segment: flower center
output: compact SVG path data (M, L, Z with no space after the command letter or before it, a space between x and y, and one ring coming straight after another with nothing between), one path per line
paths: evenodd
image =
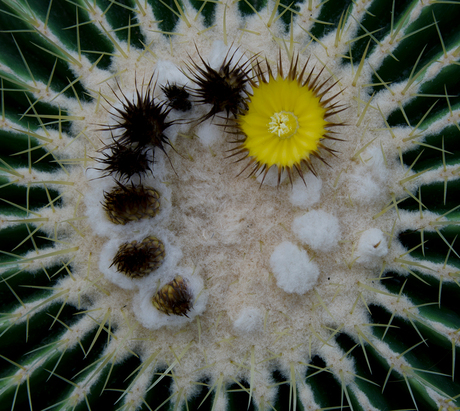
M275 113L271 116L271 120L268 124L268 129L272 134L276 134L280 139L287 139L294 135L297 131L299 126L296 116L291 112L280 111L280 112Z

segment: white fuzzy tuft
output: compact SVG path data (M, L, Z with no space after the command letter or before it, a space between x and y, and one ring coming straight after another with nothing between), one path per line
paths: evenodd
M155 72L157 73L157 85L177 84L179 86L187 85L191 82L186 76L173 62L166 60L159 60L156 64ZM160 93L160 87L155 91Z
M365 163L355 168L354 172L347 176L348 189L351 200L356 203L362 205L374 204L385 200L388 191L386 184L388 173L380 147L371 147L362 154Z
M358 258L357 262L362 264L366 266L372 266L377 265L381 262L381 258L388 254L388 248L386 238L384 234L381 230L376 228L372 228L363 232L359 240L356 252L356 255Z
M250 334L261 331L263 328L263 314L258 308L253 307L242 308L237 319L233 322L233 326L236 332L241 335Z
M222 137L221 132L221 127L212 123L209 119L200 125L197 129L196 132L201 142L204 146L208 147L214 144L219 141Z
M386 193L379 182L375 181L374 177L370 174L368 167L363 166L356 169L356 172L347 176L349 195L353 202L362 205L374 204L380 202Z
M309 173L304 176L305 183L299 178L294 182L290 198L291 203L295 206L303 208L307 208L317 203L320 199L322 184L322 180L311 173Z
M371 146L363 153L363 157L366 164L370 169L373 175L377 180L381 181L385 181L389 175L389 171L386 165L381 148L377 146Z
M321 210L313 210L295 219L292 224L292 230L299 240L311 247L312 249L320 251L330 251L337 247L338 242L341 238L341 232L338 219L336 217Z
M229 62L231 57L230 67L234 67L238 61L240 66L244 64L247 60L244 55L240 48L233 45L228 46L221 40L217 40L213 42L211 50L209 56L209 65L214 69L218 71L222 65L224 61Z
M276 247L270 258L270 266L277 280L277 285L285 291L291 293L303 294L313 288L317 281L319 274L319 268L315 263L311 262L305 250L299 248L291 242L283 242Z

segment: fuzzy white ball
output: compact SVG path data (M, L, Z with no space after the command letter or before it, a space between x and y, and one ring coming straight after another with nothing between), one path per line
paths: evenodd
M337 247L338 242L341 238L341 232L339 222L339 220L334 216L321 210L314 210L294 219L292 226L292 230L299 240L313 249L320 251L330 251Z
M388 170L386 167L382 152L380 147L370 147L362 154L363 164L355 168L352 173L348 174L346 177L350 197L353 202L362 205L373 204L384 201L388 190L387 186Z
M290 200L293 205L303 208L307 208L317 203L320 199L322 185L322 181L312 173L309 173L304 176L305 183L299 177L293 184L292 191L290 195Z
M316 284L319 274L319 268L314 262L310 261L307 252L294 244L286 241L277 246L271 256L270 261L271 268L277 280L277 285L285 291L291 293L303 294L312 289Z
M358 167L354 173L347 176L348 190L351 199L355 204L364 205L374 204L383 201L384 196L387 194L381 182L376 181L375 177L371 174L369 168L365 166Z
M187 85L190 81L187 77L173 62L166 60L159 60L156 64L156 68L155 72L157 75L157 81L156 81L158 85L175 84L179 86ZM159 86L157 91L157 92L161 91Z
M214 124L209 120L204 122L197 128L196 132L201 142L204 146L209 147L218 142L221 137L221 127L215 124Z
M363 232L359 240L356 251L356 255L358 258L357 262L362 264L366 266L371 266L379 264L381 258L388 254L388 247L386 238L383 232L377 228L373 228Z

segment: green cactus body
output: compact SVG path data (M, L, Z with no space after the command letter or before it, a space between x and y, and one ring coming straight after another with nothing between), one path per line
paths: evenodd
M0 5L0 222L0 302L0 410L161 410L224 410L257 409L452 410L460 408L459 359L459 203L460 35L458 29L460 6L454 1L278 1L129 0L61 1L1 0ZM321 153L327 164L311 159L318 178L305 171L306 187L299 175L274 184L239 175L245 165L227 158L234 138L225 125L226 111L206 120L206 105L195 103L191 71L208 63L216 70L231 53L249 65L266 60L274 70L280 58L286 69L294 56L313 73L332 87L330 93L348 109L333 115L337 140L325 144L337 154ZM122 181L127 187L140 182L156 193L155 209L130 220L130 209L123 210L123 225L110 222L104 213L104 193L117 191L114 179L96 173L101 152L117 135L114 116L122 101L135 99L135 91L150 92L167 115L164 140L158 140L151 169ZM112 261L120 245L153 236L164 244L165 259L149 276L132 279L117 273ZM181 292L188 297L186 314L175 316L173 307L156 313L150 296L175 278L184 278ZM192 109L184 114L161 105L172 72L191 91Z

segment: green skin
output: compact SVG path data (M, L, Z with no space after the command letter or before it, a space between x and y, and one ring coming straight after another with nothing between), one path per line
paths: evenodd
M90 97L69 67L68 57L34 30L33 14L42 21L47 19L50 30L71 50L78 50L75 31L67 28L80 23L79 39L82 53L98 67L108 69L115 50L107 35L102 35L96 24L82 24L88 17L81 7L77 14L74 2L54 2L49 10L47 3L38 1L17 2L2 0L0 4L0 52L1 106L0 126L1 172L0 177L1 221L19 219L22 223L5 225L0 231L1 267L0 298L3 317L0 321L0 393L0 410L80 409L120 409L124 401L114 404L142 369L142 362L130 352L122 362L104 364L99 370L101 356L111 336L110 323L97 325L76 344L66 351L53 351L60 343L60 335L77 320L75 314L81 310L60 300L51 303L23 322L10 315L23 301L46 300L54 295L51 288L72 269L59 260L53 267L31 273L26 265L13 264L30 250L49 247L53 242L39 229L41 221L23 222L34 217L33 211L50 204L61 207L60 187L27 187L15 184L15 169L30 166L43 172L55 172L60 168L41 141L32 134L18 133L1 122L5 118L22 127L34 131L44 127L39 118L22 114L30 111L30 101L36 101L31 80L49 84L53 91L63 90L66 97L89 101ZM429 326L425 320L436 321L453 330L460 330L460 315L457 303L460 297L458 223L460 215L457 196L459 184L458 169L444 181L423 186L423 207L439 215L447 214L450 222L439 227L439 231L408 230L398 236L413 258L439 263L447 260L454 269L445 282L411 267L414 276L399 272L387 273L384 284L388 292L397 296L402 291L415 304L421 305L419 316L408 321L378 306L370 307L373 324L391 324L391 327L373 327L373 333L406 359L417 372L407 377L393 371L386 358L365 342L352 351L356 343L344 332L334 336L339 346L356 362L356 383L378 410L407 409L434 410L438 407L429 394L433 391L447 398L452 410L460 407L459 336L452 340ZM396 83L414 76L422 76L428 64L442 57L444 47L449 50L460 46L460 35L457 27L460 7L452 1L429 6L414 24L413 35L402 41L394 53L396 58L387 57L377 72L369 94L384 89L383 83ZM404 114L396 108L387 119L389 128L407 124L404 115L413 127L420 123L421 131L451 110L457 113L460 108L460 51L455 60L431 81L421 85L419 94L404 106ZM402 156L402 161L416 173L443 165L458 166L460 162L458 116L457 122L424 140L424 144ZM319 407L351 407L356 410L365 408L353 391L345 389L327 369L323 359L317 356L311 360L305 379ZM391 1L375 0L368 9L369 13L363 20L362 38L353 43L351 50L356 67L364 54L369 41L366 31L373 33L372 38L381 39L391 30ZM135 21L136 1L128 1L126 9L114 3L104 16L112 27L134 26L111 34L120 42L130 40L131 47L143 48L144 38ZM353 6L350 1L331 0L322 7L319 20L329 24L315 24L311 34L320 40L340 24L343 11ZM143 409L155 409L164 403L163 409L174 408L174 403L168 400L173 379L169 374L153 376L154 387L146 393ZM154 27L165 32L173 32L180 19L178 7L182 2L150 0L150 4L159 23ZM276 410L303 409L301 399L293 397L292 385L280 371L272 375L280 390L273 406ZM247 380L226 385L228 405L231 410L244 409L250 400ZM188 400L188 409L213 410L216 383L206 380L197 396ZM86 396L74 400L74 387L97 369L100 377ZM206 26L214 24L215 3L190 0L191 5L202 12ZM280 1L279 11L287 33L298 2ZM239 1L238 6L243 15L252 15L266 6L266 0ZM34 105L36 112L53 116L60 115L60 108L45 98ZM404 26L404 14L416 1L396 1L394 27L401 21ZM417 193L397 205L401 210L418 211ZM26 378L18 379L17 374L42 358L47 360ZM48 126L69 133L71 120ZM103 11L111 4L103 0L96 2ZM423 49L415 74L413 68Z

